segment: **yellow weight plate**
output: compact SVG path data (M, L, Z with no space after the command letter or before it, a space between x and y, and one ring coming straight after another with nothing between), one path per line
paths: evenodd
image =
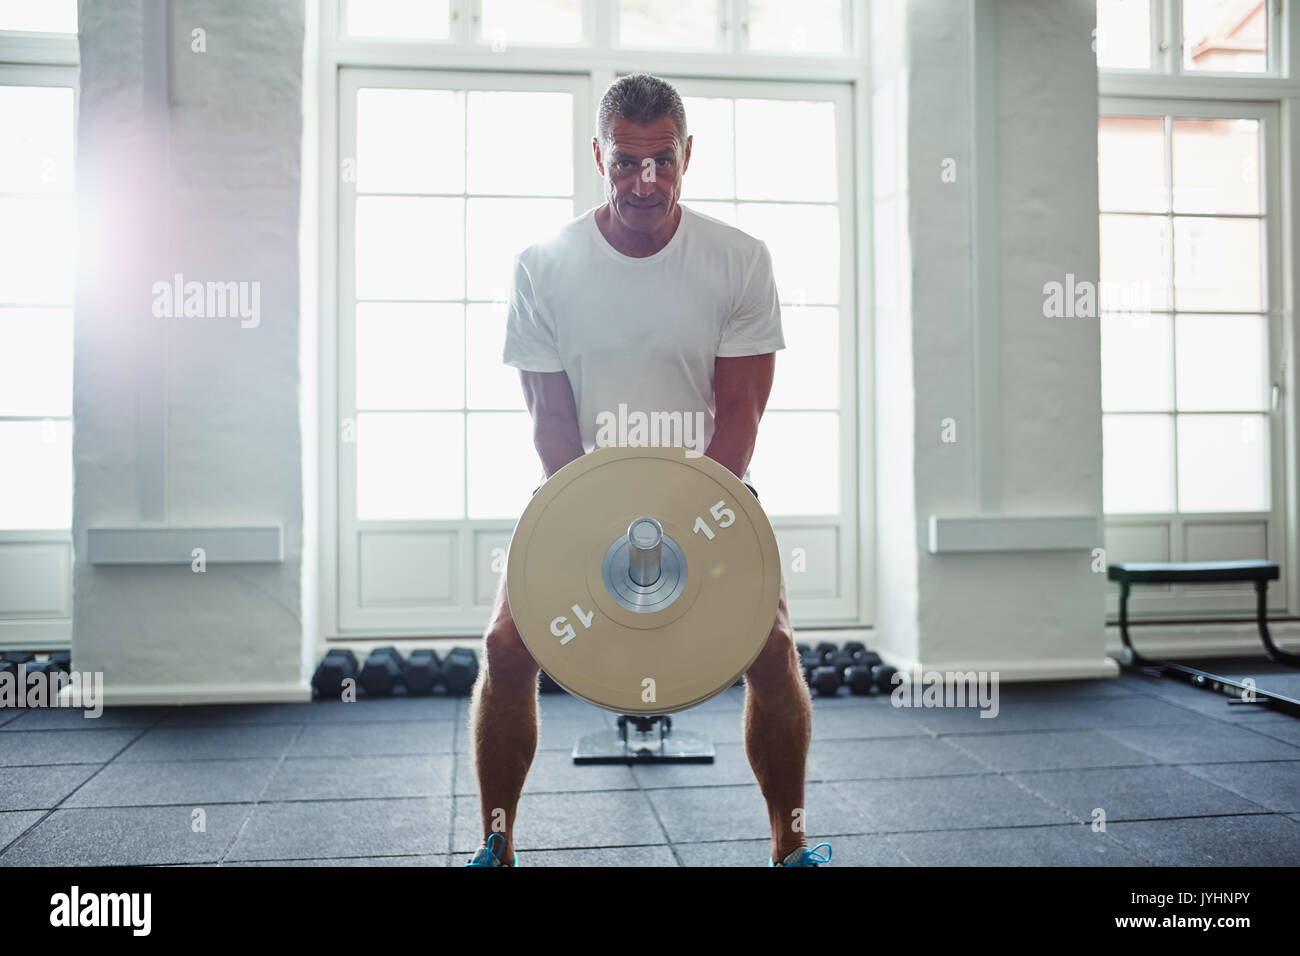
M626 714L669 714L701 703L735 683L759 654L775 620L780 586L779 552L773 530L759 503L740 480L711 458L688 455L684 448L612 446L590 452L556 472L533 497L514 530L508 553L506 584L512 615L526 646L546 673L572 694L607 709ZM660 571L667 575L653 596L640 598L658 609L638 612L619 602L606 582L609 555L638 517L655 518L666 537ZM678 589L670 586L674 581L672 543L686 568Z

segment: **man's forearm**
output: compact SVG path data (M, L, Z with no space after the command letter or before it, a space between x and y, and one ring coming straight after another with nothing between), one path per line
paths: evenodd
M716 426L714 433L705 453L709 457L721 464L738 477L742 477L749 465L754 450L757 428L746 423L733 425L725 424Z
M545 476L548 478L565 465L583 455L585 450L578 432L571 422L561 425L553 425L542 419L534 426L534 440L536 449L542 462Z

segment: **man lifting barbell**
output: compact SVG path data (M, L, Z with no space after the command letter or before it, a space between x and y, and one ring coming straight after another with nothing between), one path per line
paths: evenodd
M469 866L503 866L518 862L512 845L516 808L538 741L538 660L568 691L621 713L663 713L708 699L745 674L745 750L768 808L772 866L814 866L830 858L809 849L803 830L805 766L811 735L811 705L797 655L774 536L761 508L738 479L746 475L783 338L770 253L760 240L677 203L693 148L681 99L672 85L648 74L617 79L601 98L592 152L606 189L606 201L516 257L503 359L518 369L534 427L534 442L546 479L514 531L509 559L485 634L483 664L471 700L470 730L480 794L484 842ZM698 415L705 425L697 448L596 449L597 417L623 405L674 421ZM687 647L704 663L682 666Z

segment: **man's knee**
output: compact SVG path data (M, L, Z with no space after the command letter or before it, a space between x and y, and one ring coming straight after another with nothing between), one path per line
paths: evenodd
M507 600L502 597L484 634L483 672L492 680L515 681L535 680L539 669L524 643L512 618Z
M747 682L761 681L764 677L782 675L799 669L794 633L783 601L775 621L762 649L752 665L747 675Z

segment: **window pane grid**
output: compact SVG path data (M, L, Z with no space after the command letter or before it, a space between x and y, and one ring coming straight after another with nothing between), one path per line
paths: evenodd
M0 153L0 458L8 467L0 469L0 528L15 530L68 529L71 523L72 303L75 277L74 134L75 93L69 86L0 84L0 123L6 146ZM17 29L53 32L75 28L75 5L64 2L39 12L0 6L0 20L19 12L29 17L22 23L0 23Z
M848 57L852 51L852 0L743 0L734 24L730 0L677 0L667 8L656 0L483 0L467 4L468 17L458 18L453 0L341 0L340 32L342 40L419 43L447 47L489 48L496 54L513 47L544 48L594 48L681 53L813 57ZM595 4L608 5L604 15L614 30L610 36L597 35L603 21Z
M482 151L490 132L515 122L504 112L488 126L484 118L504 107L490 100L491 91L464 89L438 106L414 96L384 97L383 81L364 88L382 114L358 118L358 129L373 129L388 151L401 143L402 117L453 107L460 112L442 146L461 140L454 159L417 156L361 165L351 199L358 218L356 283L352 291L355 383L349 404L366 419L356 472L359 508L353 521L458 521L507 517L505 475L522 478L517 449L530 445L532 429L515 380L496 375L505 296L503 267L483 257L504 242L522 249L524 230L540 228L563 207L562 222L573 218L572 167L564 165L562 190L556 178L526 181ZM683 203L734 224L764 241L772 252L786 325L783 375L775 381L764 426L825 461L821 485L811 497L782 460L755 457L755 475L761 474L766 505L780 513L805 513L810 497L821 515L839 513L843 439L841 230L839 100L814 94L786 97L726 95L698 101L714 107L698 128L711 139L692 170L700 192ZM815 150L818 175L803 183L772 182L771 159L750 143L783 116L805 131L795 144L782 146L775 166L802 165L801 151ZM459 357L464 375L408 384L384 379L416 378L410 363L439 350ZM423 443L411 451L410 475L394 478L384 467L400 467L403 441ZM439 434L443 453L431 458L423 442ZM440 500L433 504L419 497L421 488L436 488ZM357 155L377 157L379 146L359 143ZM420 323L455 322L436 333ZM504 448L513 450L509 462L496 466ZM437 161L441 174L427 175L428 163ZM429 138L415 135L415 147L427 147ZM521 104L527 123L537 111ZM826 237L816 249L805 238ZM446 92L413 86L415 93Z
M451 143L467 129L463 114L440 125L438 138L444 149L452 149L459 159L445 164L453 171L462 158L470 168L466 182L421 175L414 157L385 166L403 173L403 180L381 181L361 175L359 182L345 176L336 191L339 203L340 289L345 298L339 311L338 345L341 413L345 418L343 443L347 443L348 416L362 414L388 420L370 431L372 439L382 440L367 472L363 458L367 451L352 444L341 445L337 454L339 505L338 627L345 631L425 628L431 625L443 630L477 621L496 576L485 571L491 550L494 573L496 544L504 544L507 521L519 514L541 474L531 449L531 422L521 402L510 401L520 392L517 371L502 367L503 374L510 376L508 393L497 375L489 374L487 356L500 344L494 341L493 318L504 319L504 303L494 285L509 285L509 273L501 281L486 269L480 253L493 251L483 245L484 223L475 221L477 201L536 203L534 222L546 215L542 205L559 199L580 211L601 201L596 188L587 189L588 170L575 168L562 191L552 181L528 182L529 171L516 159L511 163L517 174L497 184L485 176L474 178L473 146L458 148ZM777 268L790 259L780 248L780 223L805 217L823 217L834 226L816 252L835 263L810 272L818 277L842 275L829 290L812 279L805 279L798 264L777 278L783 312L791 323L803 326L801 335L786 330L787 350L778 359L780 370L763 427L773 435L764 442L772 448L771 461L761 451L755 456L753 478L770 513L801 516L795 524L816 529L808 545L817 547L816 572L826 578L827 589L857 582L856 562L862 558L853 543L857 501L851 490L856 461L851 428L857 408L851 403L851 355L844 354L843 341L852 341L854 332L851 318L854 298L845 291L852 283L852 273L845 270L852 251L839 248L842 242L852 243L852 229L841 215L840 204L823 195L789 194L790 189L775 189L765 194L734 189L737 175L743 180L750 157L716 146L718 129L692 114L697 143L691 178L707 186L697 172L712 164L699 161L716 155L720 181L729 180L725 188L700 190L698 201L683 196L683 204L726 221L748 216L779 226L764 232L735 223L740 228L768 242ZM426 272L433 268L459 276L455 282L411 282L402 276L394 286L358 283L353 256L366 250L354 250L356 206L371 201L396 203L427 202L446 204L450 215L442 230L416 229L416 233L435 231L439 239L427 248L453 257L446 261L429 259L427 254L402 256L403 263L424 260ZM346 166L349 152L356 156L359 123L353 105L359 87L426 89L456 87L468 97L472 88L497 84L526 90L561 89L583 104L564 151L585 160L582 126L590 111L585 104L592 78L583 64L564 63L569 72L583 77L544 75L540 66L528 74L499 71L484 62L482 68L494 71L479 77L454 67L422 74L418 65L401 72L340 66L342 97L340 103L341 159ZM395 323L434 321L448 323L434 335L438 354L462 355L469 373L462 378L443 374L437 388L418 382L412 386L373 388L375 373L369 388L353 363L360 350L369 348L370 357L362 361L373 369L382 368L395 347L374 348L375 335L390 319L380 309L367 316L365 308L399 306L408 311L391 319ZM733 98L824 101L834 105L837 123L834 137L820 140L831 152L818 166L840 165L850 158L848 102L846 91L839 83L744 82L739 79L682 79L680 88L684 97L693 86L726 101L727 124L734 113ZM404 541L419 542L419 561L426 562L439 579L440 594L425 586L408 588L396 601L388 596L377 606L372 582L388 575L394 564L410 566L415 546ZM815 388L803 380L796 383L793 395L778 401L781 377L791 376L790 355L799 350L818 361ZM827 620L854 615L853 595L835 593L835 598L814 599L814 605ZM500 241L491 246L510 245L516 252L533 240L516 241L522 230L517 224L508 232L499 228ZM403 242L406 216L399 216L404 230L370 230L379 235L381 249ZM405 475L382 475L384 464L402 464L404 443L414 443ZM821 342L828 329L834 331L836 355L807 348L809 342ZM850 170L842 169L835 173L836 187L832 191L849 197ZM777 454L778 437L796 446L803 458L793 467L785 450ZM826 398L822 384L831 377L832 372L847 395ZM477 31L464 19L452 29L460 42L469 41ZM512 510L506 498L516 493L515 482L535 477ZM738 27L729 31L730 53L742 53L743 38ZM500 207L484 202L483 216L491 223L501 222ZM351 46L360 59L380 44ZM721 216L710 210L717 198L729 214ZM494 135L499 139L514 123L498 124ZM816 292L812 295L795 295L791 290L800 285ZM819 462L814 477L806 475L809 459ZM472 114L468 117L468 139L473 140L475 121ZM617 18L600 16L595 26L602 28ZM426 452L436 433L441 451ZM416 349L423 353L426 336L418 333ZM382 320L368 330L361 326L377 315ZM430 508L427 490L431 486L438 499ZM498 455L508 454L503 467L497 467ZM705 133L710 141L707 150L700 148ZM810 504L818 513L808 514L804 504ZM408 536L393 545L394 534ZM462 250L451 249L452 235ZM364 442L365 423L357 430ZM603 35L593 38L602 43L610 38ZM499 353L490 360L500 366ZM369 330L372 345L363 341Z
M571 93L552 90L407 89L364 87L357 91L358 137L366 126L366 102L391 110L386 119L400 130L409 122L409 113L429 106L424 98L452 94L442 106L457 110L460 142L455 160L441 163L441 173L412 186L412 170L399 164L379 164L389 177L371 177L362 161L354 196L360 245L367 234L363 225L368 205L387 210L391 221L402 223L401 210L411 203L453 204L454 249L438 246L444 257L436 260L451 279L426 295L368 280L364 257L358 248L358 282L353 302L357 343L354 407L377 428L381 417L414 435L421 431L457 443L460 458L456 482L434 481L434 472L443 466L428 458L428 449L411 448L412 466L437 493L437 503L400 484L368 495L363 484L381 487L374 464L361 461L365 454L390 455L389 464L398 465L391 430L380 433L387 446L358 447L358 519L364 522L390 520L459 520L505 517L515 505L509 484L518 481L518 470L487 466L499 439L514 435L526 413L521 399L503 407L478 380L492 377L481 357L475 362L473 350L491 339L484 322L499 321L504 327L507 272L500 261L503 243L521 248L528 240L502 235L502 220L542 228L559 213L561 222L572 218L574 201L569 132L560 131L566 155L523 182L544 187L536 191L507 191L519 179L482 152L479 142L505 113L536 113L529 107L541 101L567 120L572 114ZM433 377L456 365L455 392L434 401L428 389L396 388L402 402L372 401L367 384L382 380L385 364L372 361L369 377L364 372L368 308L413 308L405 334L389 330L389 349L415 344ZM452 336L450 329L436 335L419 324L447 320L451 307L460 310L453 322L461 341L448 352L435 351ZM402 365L411 357L388 355L388 367L409 378L417 377ZM359 139L356 152L364 157L368 146ZM384 189L396 180L406 188ZM456 506L449 510L448 494L454 495ZM385 134L382 120L374 129ZM451 205L430 208L452 210Z
M1176 136L1181 123L1195 130L1199 123L1211 131L1232 122L1234 133L1247 129L1253 137L1251 154L1240 159L1244 183L1262 187L1262 134L1258 121L1207 120L1168 114L1162 118L1162 179L1159 211L1102 207L1103 228L1109 216L1129 215L1132 225L1141 220L1162 222L1162 246L1157 257L1169 304L1137 301L1139 308L1108 308L1103 314L1103 332L1126 337L1116 319L1147 323L1164 316L1165 358L1157 365L1148 359L1142 372L1167 368L1167 397L1155 402L1168 408L1114 407L1103 392L1105 421L1113 454L1122 446L1130 459L1139 457L1132 438L1122 440L1115 430L1123 421L1148 430L1162 420L1172 474L1165 474L1159 454L1129 475L1114 471L1105 507L1108 513L1147 513L1268 512L1270 508L1270 417L1262 379L1245 385L1257 395L1244 401L1216 398L1218 407L1205 407L1207 387L1201 380L1180 380L1198 360L1204 367L1207 343L1180 339L1180 332L1218 318L1263 321L1262 343L1258 322L1253 324L1256 341L1244 358L1255 367L1240 369L1248 380L1252 371L1268 379L1268 320L1266 272L1267 213L1262 194L1258 197L1259 212L1219 212L1214 204L1224 193L1179 189L1180 181L1215 181L1202 150L1184 152L1190 174L1175 167ZM1214 243L1198 260L1194 241L1179 236L1180 220L1253 222L1260 241L1257 254L1245 253L1251 285L1228 293L1238 299L1258 294L1259 308L1199 308L1188 301L1199 287L1215 287L1197 272L1199 266L1217 280L1225 262L1243 258L1239 242ZM1134 123L1142 118L1102 116L1102 149L1123 153L1123 143L1106 137L1108 121ZM1221 348L1226 351L1239 345L1251 329L1219 328ZM1161 498L1151 492L1167 481L1168 512L1143 505ZM1198 211L1185 210L1187 203L1208 201L1214 208ZM1155 432L1147 431L1147 444L1159 446ZM1231 446L1234 435L1247 452ZM1136 391L1121 400L1135 402ZM1232 473L1233 482L1217 476ZM1107 164L1099 164L1106 178Z
M763 239L763 233L739 221L747 210L765 209L778 216L781 210L824 210L826 214L839 216L839 197L753 198L742 194L747 170L740 162L749 129L760 123L765 109L775 108L797 118L800 110L822 124L819 137L809 137L809 147L833 154L835 121L832 105L828 101L762 100L744 97L701 98L684 96L688 115L706 115L715 127L724 126L731 130L725 160L704 172L704 186L694 188L688 172L681 201L690 208L728 221ZM822 284L823 293L810 295L781 281L778 273L778 293L787 348L776 357L778 371L766 412L807 416L830 415L839 420L840 287L838 281ZM715 173L717 169L725 170L725 185ZM801 383L798 389L785 385L795 380ZM747 192L757 193L759 183L754 183ZM832 190L837 179L831 175Z

